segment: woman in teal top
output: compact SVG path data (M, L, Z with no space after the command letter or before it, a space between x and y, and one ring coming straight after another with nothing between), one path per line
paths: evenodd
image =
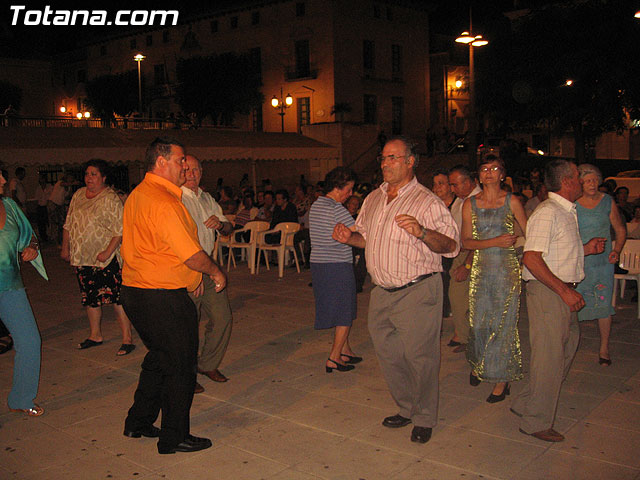
M598 187L602 181L602 176L598 168L589 164L582 164L578 168L583 185L583 194L576 202L576 208L580 233L583 244L595 237L606 237L605 251L599 254L586 256L584 260L585 279L575 289L584 297L585 305L578 313L578 321L597 320L600 334L599 365L610 366L609 339L611 328L611 315L615 314L615 310L612 306L612 298L614 279L614 265L620 261L620 254L626 240L626 227L618 208L611 197L599 191ZM612 247L611 228L615 233L615 248Z
M24 413L30 416L41 416L45 411L34 403L38 388L40 369L40 354L41 342L39 332L25 290L20 273L19 260L31 261L45 279L46 275L38 249L38 244L31 226L22 211L12 199L2 197L0 204L0 315L13 338L16 352L14 362L13 385L8 397L8 403L10 410ZM4 190L6 181L0 174L0 195Z

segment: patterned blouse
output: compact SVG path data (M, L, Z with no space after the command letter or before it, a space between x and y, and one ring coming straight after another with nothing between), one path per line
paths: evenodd
M100 262L96 259L97 255L105 249L113 237L122 235L122 226L123 204L115 191L107 187L96 196L90 199L86 197L86 187L82 187L73 195L68 211L64 227L69 233L71 266L93 266L104 268L110 263L115 255L119 252L119 248L104 262Z

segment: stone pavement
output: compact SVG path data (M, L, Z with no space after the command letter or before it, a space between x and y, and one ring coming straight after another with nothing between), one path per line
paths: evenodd
M231 380L219 385L199 375L206 392L195 396L191 414L193 434L212 438L214 447L197 453L159 456L153 439L132 439L122 436L123 421L132 399L145 349L136 336L137 349L127 357L114 356L121 342L112 311L107 308L103 325L105 344L79 352L74 346L85 338L88 330L73 271L58 258L55 248L44 251L51 282L40 279L29 265L24 267L25 282L43 338L42 371L38 401L46 410L44 417L30 418L0 409L0 480L9 479L265 479L493 479L640 479L640 321L635 319L636 304L630 302L631 290L619 305L612 332L612 367L600 367L597 362L598 331L593 321L583 325L580 348L561 395L555 428L567 437L562 444L549 444L518 433L518 418L509 412L510 400L495 404L485 403L492 386L469 387L465 357L444 346L453 328L447 318L443 325L439 423L426 446L409 442L410 427L392 430L381 426L381 419L397 412L380 372L366 328L369 284L358 298L359 314L351 335L353 349L366 358L353 372L325 374L323 365L331 344L331 332L313 331L313 299L309 273L286 269L284 278L278 281L276 268L251 277L244 264L231 271L229 291L235 318L232 339L221 369ZM14 353L0 355L0 396L4 403L9 390ZM520 328L527 370L529 353L527 319L523 313ZM513 385L516 394L524 382Z

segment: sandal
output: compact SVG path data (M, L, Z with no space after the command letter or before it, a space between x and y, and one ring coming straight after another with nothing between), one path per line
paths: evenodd
M123 343L118 351L116 355L118 356L122 356L130 354L137 347L133 344L127 344Z
M82 343L79 343L77 348L80 349L86 349L101 345L102 345L103 341L99 341L99 342L89 339L85 339Z
M0 354L4 354L12 349L14 344L13 340L11 336L8 336L0 338Z
M17 409L9 408L10 411L15 412L19 412L24 413L28 416L36 417L44 414L44 409L36 404L34 404L34 406L28 409Z

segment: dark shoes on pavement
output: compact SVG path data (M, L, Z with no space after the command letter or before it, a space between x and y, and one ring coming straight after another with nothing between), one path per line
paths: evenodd
M209 371L206 371L198 369L198 373L199 373L206 376L213 381L218 382L227 382L228 378L224 375L217 369Z
M520 432L527 435L530 435L540 440L548 442L562 442L565 438L564 436L553 429L549 427L549 429L532 433L528 433L521 429L519 429Z
M413 422L409 419L398 414L396 415L387 417L383 420L382 425L389 428L398 428L403 427Z
M194 394L196 394L203 393L205 390L203 386L197 382L196 382L194 390Z
M160 433L160 429L152 425L148 425L150 426L140 428L135 430L130 430L125 427L123 434L128 437L133 438L139 438L143 436L150 438L155 438L159 437Z
M414 427L411 434L411 441L419 443L425 443L429 441L431 437L432 433L432 428L415 426Z
M212 446L211 440L204 438L188 435L183 441L173 446L169 446L158 443L158 454L172 454L178 452L194 452L206 449Z

